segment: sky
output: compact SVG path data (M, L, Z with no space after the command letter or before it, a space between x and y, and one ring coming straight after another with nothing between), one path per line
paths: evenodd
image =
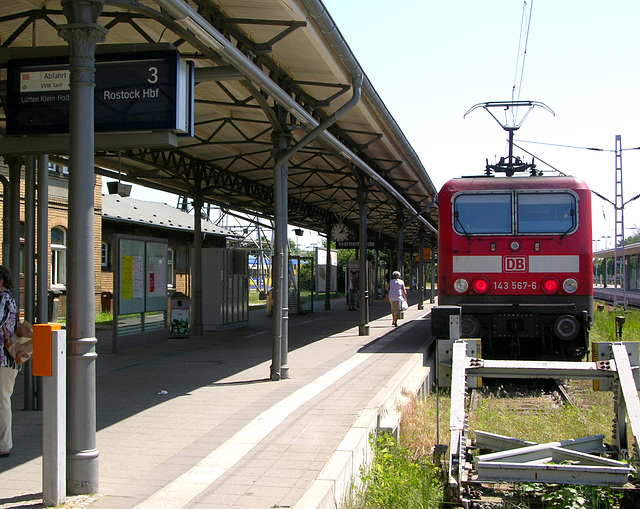
M591 0L449 0L445 1L423 0L322 0L368 78L413 147L437 189L451 178L482 173L488 158L490 163L507 153L506 132L481 108L463 117L473 105L490 101L511 101L515 83L515 99L543 102L555 112L555 116L538 107L530 111L514 138L537 143L516 143L536 156L537 169L550 170L541 160L565 173L583 179L592 189L615 203L615 136L621 135L622 151L623 198L626 202L640 193L640 150L629 150L640 146L640 97L640 68L638 64L640 3L632 0L611 0L606 2ZM613 205L593 195L592 204L594 248L613 247L615 216ZM640 200L628 203L624 209L625 237L640 229ZM526 26L521 30L524 10L530 20L523 66ZM603 149L603 152L553 146L549 144ZM515 153L530 161L531 157L516 148ZM519 119L527 111L519 110Z
M437 190L450 178L483 173L487 158L491 164L507 153L506 133L482 108L463 116L474 104L515 99L544 102L556 115L537 107L531 111L516 134L516 143L535 156L538 169L552 171L543 161L569 175L583 179L593 190L615 202L615 136L621 134L622 154L623 196L625 203L640 193L640 149L640 131L637 126L640 115L638 49L640 45L640 3L632 0L526 0L396 0L322 0L368 78L413 147ZM615 220L614 206L594 195L592 201L594 248L613 247ZM625 237L640 228L640 200L629 202L624 209ZM517 148L514 153L530 161L532 157ZM519 110L516 120L520 122L526 110ZM162 198L171 205L177 198ZM524 11L526 24L521 28Z

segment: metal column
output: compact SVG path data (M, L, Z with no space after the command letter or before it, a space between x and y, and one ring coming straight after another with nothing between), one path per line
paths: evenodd
M69 494L88 494L98 492L99 478L99 453L96 447L96 394L95 279L95 235L94 194L95 181L94 168L94 119L95 45L105 40L107 31L97 21L105 0L62 0L62 5L68 24L58 26L59 36L70 44L70 136L69 159L69 223L67 301L68 369L67 490Z
M23 158L13 157L9 158L4 158L9 167L9 191L10 211L9 234L10 238L9 243L9 255L8 266L12 273L14 281L14 286L13 295L19 307L20 297L20 187L21 169L23 162ZM3 263L6 263L6 259Z
M288 247L287 233L288 213L288 162L294 154L324 133L328 127L332 125L358 103L360 98L363 79L363 75L359 74L353 78L352 86L353 96L334 113L325 119L296 144L289 148L291 137L289 133L280 132L275 134L274 144L276 153L276 161L274 165L275 252L273 265L274 293L273 307L274 311L272 361L270 372L271 379L276 380L289 378L288 357ZM282 126L286 123L282 120Z
M49 238L48 194L49 186L49 159L48 155L39 155L37 159L37 222L36 226L37 246L37 267L49 267L50 258L48 242ZM39 271L36 286L36 313L37 323L44 324L48 323L49 319L48 311L48 271ZM44 390L42 377L36 377L35 379L38 409L43 409Z
M272 362L270 372L270 376L272 380L288 379L288 243L287 234L288 212L288 159L282 160L282 154L287 152L291 136L281 133L275 141L278 153L277 162L274 167L274 200L275 218L274 239L275 251L272 268L273 280L273 329Z
M330 304L331 298L331 280L332 274L331 251L331 224L327 224L327 239L326 258L325 275L326 273L325 286L325 310L330 310L331 308Z
M431 247L432 245L431 254L431 280L430 299L430 303L434 303L435 299L436 272L438 254L438 245L436 241L435 236L431 235Z
M398 212L398 222L397 220L398 228L397 251L398 258L397 263L397 270L400 272L402 280L404 277L404 227L402 211L400 209Z
M615 242L614 246L615 250L614 273L614 309L620 302L626 310L626 273L625 258L624 235L624 203L623 196L621 135L616 135L615 142ZM622 300L619 299L618 287L619 281L619 275L622 289Z
M368 336L370 331L369 320L369 275L367 271L367 256L368 252L367 245L367 220L368 188L364 175L360 175L358 190L358 201L360 218L359 237L359 252L360 266L359 271L360 275L359 282L359 336Z
M379 253L377 249L375 249L374 254L374 282L373 280L374 287L372 293L372 299L377 300L379 297L380 280L379 282L380 275L379 266Z
M48 166L48 155L38 155L37 176L37 263L39 267L49 267L49 262L48 239L49 235L48 216L48 187L49 183ZM48 275L47 271L40 271L37 278L37 303L36 310L38 323L46 323L49 321L48 310Z
M35 155L26 155L25 174L24 227L24 318L33 325L35 313L35 196L36 162ZM41 407L36 400L35 387L31 360L24 364L24 410L35 410Z
M418 304L417 308L420 310L424 310L424 296L425 292L424 269L424 243L425 245L424 238L425 235L424 228L420 227L420 240L418 262L418 293L419 291L418 300Z
M0 175L0 182L2 183L3 203L2 229L3 235L1 259L4 266L8 265L10 246L9 238L10 236L10 202L9 181L4 175Z
M191 310L192 316L191 331L194 336L198 336L203 334L203 325L202 280L202 216L203 200L201 194L195 194L194 199L194 242L193 255L192 278L192 301Z

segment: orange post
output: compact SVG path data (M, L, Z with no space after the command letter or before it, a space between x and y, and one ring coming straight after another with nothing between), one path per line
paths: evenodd
M51 323L47 324L35 324L33 327L33 360L32 368L34 376L52 376L52 368L53 348L52 335L54 330L61 330L61 325L57 323Z

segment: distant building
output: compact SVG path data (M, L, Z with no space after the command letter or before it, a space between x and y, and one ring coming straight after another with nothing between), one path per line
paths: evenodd
M190 296L191 249L193 245L194 217L189 214L166 204L121 197L117 195L103 195L102 201L101 285L103 295L103 307L108 296L113 290L113 252L115 238L117 234L168 239L168 253L167 260L168 268L167 281L169 289L179 291ZM227 247L227 238L234 234L203 218L202 223L202 247Z

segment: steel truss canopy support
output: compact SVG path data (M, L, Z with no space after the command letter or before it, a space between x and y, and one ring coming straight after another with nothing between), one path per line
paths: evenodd
M239 0L203 1L170 0L106 1L98 20L110 31L105 43L97 45L96 54L129 54L135 51L158 51L158 46L169 45L178 50L182 58L195 66L195 136L179 138L173 133L96 134L96 172L111 177L117 168L118 154L122 155L121 180L193 198L196 192L203 191L204 202L255 215L273 216L273 200L254 199L251 188L256 185L258 194L272 187L271 135L274 128L271 119L276 104L286 110L294 144L346 102L351 81L361 75L363 100L347 115L294 156L290 162L289 188L302 189L300 197L314 214L292 218L293 225L324 232L327 222L341 221L355 231L358 224L357 187L350 168L355 167L372 179L369 208L370 229L387 242L394 241L396 226L389 211L397 206L406 208L405 217L412 221L404 233L407 244L417 247L419 225L435 233L437 209L425 210L425 204L437 194L419 158L369 82L321 0L267 0L252 4ZM61 44L54 27L64 23L64 14L50 2L40 10L37 0L8 0L0 6L0 31L5 34L0 51L0 67L8 62L32 58L65 58L69 48ZM63 164L67 143L62 136L40 135L37 143L0 135L0 154L48 153L52 162ZM205 167L205 182L209 173L222 174L222 185L212 185L201 191L165 154ZM240 178L239 187L229 189L223 184ZM0 133L6 126L6 115L0 117ZM37 39L28 31L37 26ZM143 134L147 139L132 139Z
M223 0L219 2L165 1L144 0L106 2L99 21L110 31L106 41L96 47L96 54L130 54L134 51L156 51L158 46L169 45L178 50L183 59L195 64L195 136L178 138L173 134L129 143L135 135L104 138L105 132L96 135L96 172L111 177L117 166L118 152L122 155L121 180L193 198L197 188L174 166L156 166L148 155L143 161L139 154L176 153L193 162L207 165L207 171L222 171L270 189L272 182L269 139L272 129L269 117L277 103L287 111L296 141L344 103L353 78L363 74L362 101L347 117L331 127L327 133L295 156L291 162L290 187L303 188L301 198L310 207L324 211L325 216L292 218L295 226L324 231L327 220L343 222L355 231L358 222L356 202L357 185L350 174L350 167L360 165L363 172L373 171L369 227L388 243L395 239L396 224L390 220L389 208L407 202L419 215L405 232L405 239L413 248L418 244L418 227L424 219L434 227L437 221L437 209L422 212L425 204L436 192L419 158L366 77L320 0L269 0L248 4L240 0ZM8 0L0 6L0 30L5 35L0 53L0 67L11 61L34 58L64 58L69 51L52 33L64 20L62 12L50 3L40 10L37 0ZM273 202L253 208L251 191L228 193L224 186L206 188L203 196L204 202L252 214L273 215ZM37 143L27 142L17 149L15 145L25 140L0 135L0 154L49 153L52 162L60 163L67 144L60 136L41 135ZM257 80L216 50L220 46L203 37L213 35L225 51L233 49L256 71ZM259 79L267 79L289 102L281 102ZM188 28L188 17L202 22ZM6 117L0 116L0 133L5 126ZM37 25L37 39L28 32ZM184 21L176 21L168 10ZM405 217L415 217L409 210Z
M288 212L288 190L287 181L288 163L292 156L324 133L327 128L333 124L357 104L361 96L362 74L354 78L352 98L337 111L319 124L301 140L292 147L288 148L289 136L282 134L276 141L276 148L279 152L274 167L275 229L274 284L274 308L272 362L270 370L270 376L272 380L289 379L288 354L288 248L287 236Z
M237 48L197 12L181 0L154 0L157 4L187 30L197 36L199 42L205 45L237 69L253 84L272 97L306 128L310 130L317 128L320 123L290 95L271 79L243 53ZM317 137L344 159L361 170L412 215L432 232L437 233L433 225L424 217L419 214L411 203L391 184L350 148L328 131L324 131ZM308 0L301 1L318 11L318 18L325 23L328 15L320 2ZM346 58L356 66L348 70L354 76L363 74L354 58Z

